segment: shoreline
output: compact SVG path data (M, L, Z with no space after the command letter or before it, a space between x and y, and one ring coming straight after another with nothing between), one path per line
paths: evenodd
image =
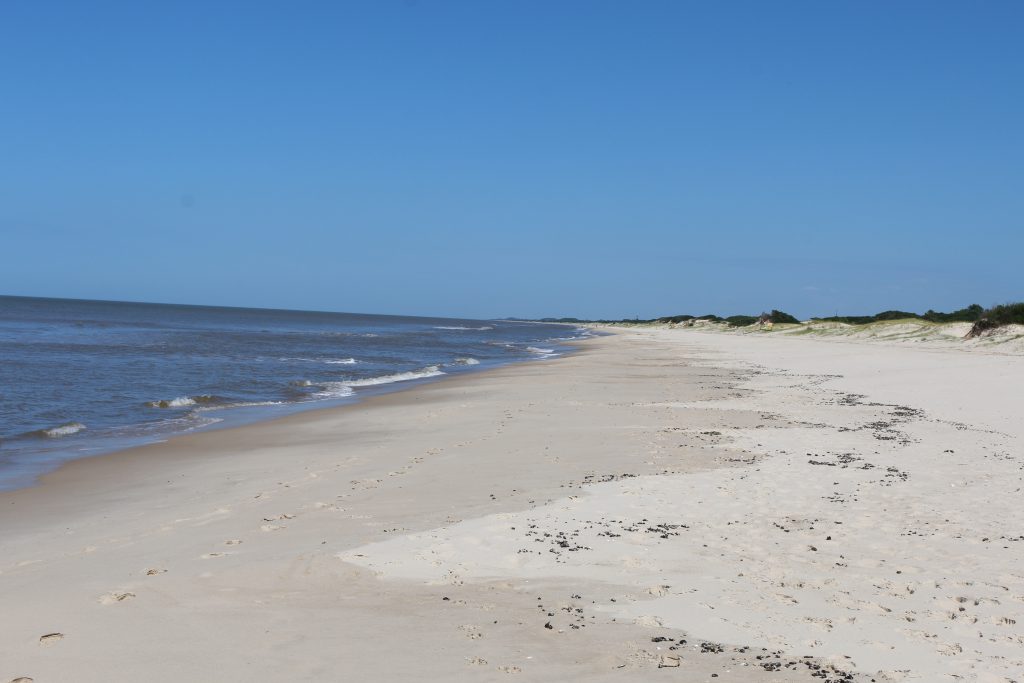
M556 346L566 349L554 357L528 358L496 363L481 368L465 367L454 372L448 371L438 375L360 387L359 391L349 396L318 401L298 402L271 406L247 405L226 408L225 413L235 413L214 423L179 432L171 432L165 437L154 437L152 441L99 449L93 453L62 458L56 466L27 475L10 478L11 485L0 485L0 501L4 494L39 487L45 478L74 463L125 453L141 451L179 439L208 433L238 429L265 423L271 423L309 413L344 409L359 405L382 396L408 391L436 382L450 381L525 364L548 361L582 351L576 345L590 337L579 339L559 341ZM259 415L241 416L246 411L258 411ZM278 410L262 410L267 408L273 408Z
M415 394L438 384L455 388L461 382L473 382L477 377L511 371L519 367L554 362L586 352L585 344L596 336L559 343L571 349L570 353L558 357L520 360L482 369L465 370L455 375L449 374L370 388L361 398L357 396L343 403L302 409L288 414L223 426L212 425L192 432L175 434L163 440L66 460L54 469L37 476L31 484L12 489L0 489L0 511L7 505L16 505L31 492L31 498L39 497L47 509L70 507L81 503L82 496L107 495L121 486L115 479L129 475L136 477L165 476L173 466L172 461L203 461L211 457L206 449L215 451L212 457L235 451L242 445L261 443L264 432L277 434L327 420L347 418L380 406L396 407L417 402L422 398ZM75 491L72 487L95 486L109 481L109 486L92 491ZM171 457L160 459L164 452L169 452Z
M1017 623L1024 623L1024 543L1014 543L1022 460L1014 379L1024 379L1024 359L779 339L696 334L671 330L629 330L580 342L581 351L547 362L522 363L421 385L338 408L327 408L68 463L38 487L0 494L5 553L0 563L0 589L9 618L0 624L0 679L75 680L409 680L638 680L678 666L694 681L790 682L935 680L948 674L979 682L1010 680L1020 661Z

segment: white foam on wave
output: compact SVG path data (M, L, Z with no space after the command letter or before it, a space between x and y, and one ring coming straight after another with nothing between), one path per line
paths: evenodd
M432 365L419 370L359 379L323 382L313 382L303 381L303 386L317 386L320 390L312 394L311 398L322 399L343 398L355 394L355 388L380 385L433 377L446 374L436 365ZM467 358L456 361L465 361L467 365L479 363L475 359Z
M454 360L455 364L464 365L477 365L481 362L475 358L469 357L461 357Z
M494 329L493 326L482 326L478 327L460 326L434 326L433 330L434 329L443 330L451 330L474 331L483 331L490 330Z
M183 396L172 399L152 401L146 403L147 406L155 408L177 408L195 405L196 403L195 399L187 396Z
M446 374L436 365L432 365L416 371L411 371L398 373L343 382L343 384L349 387L360 387L369 386L420 379L438 376Z
M84 424L77 422L72 422L50 428L41 430L39 433L48 438L59 438L72 435L86 429Z
M145 405L152 408L161 408L159 409L188 407L200 404L217 404L221 403L222 399L216 396L210 395L198 395L194 396L182 396L167 400L148 401Z
M575 336L555 337L550 339L547 341L566 342L576 341L589 338L594 336L593 331L583 328L577 328Z
M545 356L550 355L556 355L556 352L552 349L547 349L531 346L530 346L525 349L532 353Z
M354 394L354 390L344 382L326 382L318 385L321 390L312 394L313 397L325 399L328 398L341 398Z
M344 359L331 359L322 361L327 364L354 364L358 362L355 358L348 358Z

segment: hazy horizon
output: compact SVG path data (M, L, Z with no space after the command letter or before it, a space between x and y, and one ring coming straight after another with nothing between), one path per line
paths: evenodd
M699 309L661 313L653 316L600 316L588 317L551 314L531 317L511 314L476 317L468 316L454 316L389 312L295 308L280 308L261 306L243 306L167 301L150 301L115 299L84 299L73 297L43 297L0 293L0 299L7 298L36 299L62 301L73 301L138 305L207 308L235 308L249 310L281 311L299 313L316 313L395 317L486 321L491 320L534 321L576 318L582 321L595 320L624 320L639 319L646 320L677 315L689 315L700 316L713 314L725 317L732 315L757 315L775 310L782 310L804 320L835 315L844 316L872 315L893 310L899 310L910 313L924 314L929 309L913 310L896 309L891 307L872 311L835 311L831 314L799 315L788 309L783 309L776 306L758 310L736 311L715 311ZM972 305L966 304L957 308L942 309L931 307L931 310L947 313ZM989 308L990 304L980 304L985 308ZM996 305L1003 302L995 302L990 305Z

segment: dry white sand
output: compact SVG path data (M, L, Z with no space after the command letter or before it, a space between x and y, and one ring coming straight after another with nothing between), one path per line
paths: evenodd
M685 330L636 330L588 342L582 354L423 386L344 409L320 411L253 426L177 438L165 444L69 464L30 490L0 495L0 682L28 676L38 681L545 680L814 681L1012 681L1024 672L1024 514L1021 510L1024 357L824 341L797 337L715 335Z

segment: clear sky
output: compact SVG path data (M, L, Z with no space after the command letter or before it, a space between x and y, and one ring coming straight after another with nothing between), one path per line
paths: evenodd
M714 312L725 315L779 308L801 315L951 308L1024 299L1024 2L608 2L590 1L136 2L6 0L0 4L0 293L410 314L622 317Z

